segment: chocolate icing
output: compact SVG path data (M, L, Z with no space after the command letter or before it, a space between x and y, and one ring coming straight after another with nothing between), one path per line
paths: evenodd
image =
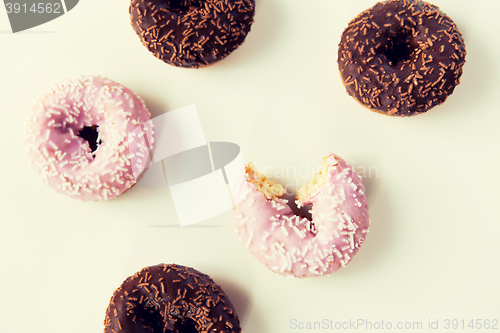
M350 22L342 35L338 53L338 61L340 73L348 93L363 105L370 109L394 116L411 116L426 112L433 107L444 102L458 84L461 76L466 54L463 38L453 21L436 6L420 0L391 0L378 3L373 7L363 12Z
M230 301L219 286L209 276L189 267L177 265L162 264L145 268L126 279L120 287L114 292L107 310L104 323L105 327L104 333L194 333L198 332L211 333L234 333L241 332L239 321L235 310Z
M244 42L246 36L250 30L255 11L255 0L132 0L129 8L132 26L141 39L143 44L158 58L169 64L180 67L193 68L209 65L226 57Z

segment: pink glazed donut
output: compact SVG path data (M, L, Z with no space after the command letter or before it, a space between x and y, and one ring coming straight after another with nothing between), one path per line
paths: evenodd
M248 164L240 173L234 187L233 194L236 205L233 211L235 229L240 239L246 247L258 260L275 273L291 277L314 277L329 274L347 265L364 242L369 225L368 207L361 179L345 161L333 154L328 154L323 160L323 168L312 181L299 188L296 202L299 207L312 204L312 220L295 215L282 197L285 193L284 187L256 171L252 163Z
M77 79L64 81L51 87L38 101L33 107L33 111L27 122L25 146L28 155L36 172L43 182L63 194L86 201L108 200L118 196L135 184L137 179L134 175L139 175L147 168L153 143L153 131L149 113L142 99L129 89L109 79L95 76L84 76Z

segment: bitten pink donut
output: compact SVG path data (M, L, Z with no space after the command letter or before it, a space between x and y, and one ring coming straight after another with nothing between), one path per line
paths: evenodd
M117 197L136 183L137 178L134 174L138 175L146 169L150 152L153 144L153 131L149 113L142 99L129 89L109 79L95 76L84 76L77 79L64 81L51 87L38 101L34 106L33 111L27 122L25 148L35 170L42 181L59 192L85 201L106 200Z
M286 200L280 198L285 194L284 187L258 173L251 163L241 170L233 191L233 195L236 205L233 211L235 229L240 239L254 256L273 272L286 276L297 277L312 277L329 274L347 265L364 242L369 225L368 207L361 179L345 161L332 153L323 158L323 168L312 181L302 186L298 191L296 203L301 207L312 203L312 220L294 215Z

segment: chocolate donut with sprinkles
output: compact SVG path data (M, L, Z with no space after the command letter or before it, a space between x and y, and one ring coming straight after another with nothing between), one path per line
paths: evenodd
M125 280L112 296L106 312L104 333L156 333L160 332L179 333L236 333L241 331L238 317L234 308L229 299L222 290L209 276L189 267L173 264L162 264L154 266L146 267Z
M452 94L461 77L466 54L464 40L455 23L436 6L420 0L390 0L378 3L373 7L363 12L350 22L342 35L338 52L338 63L341 76L348 93L364 106L374 111L392 116L413 116L426 112L433 107L442 103Z
M158 58L169 64L179 67L196 68L209 65L226 57L243 43L252 25L255 11L255 0L132 0L129 9L131 24L145 46Z

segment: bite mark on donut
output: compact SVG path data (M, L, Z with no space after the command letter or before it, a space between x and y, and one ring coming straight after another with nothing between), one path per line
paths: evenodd
M258 172L253 163L249 163L249 164L245 166L246 173L249 181L253 183L257 186L257 190L265 195L267 199L272 200L283 197L285 193L285 189L282 185L271 179L270 179L265 175Z
M301 205L306 205L310 203L313 196L317 193L319 189L327 183L328 171L330 167L335 167L336 165L331 166L328 162L329 156L322 159L322 169L314 176L312 180L305 184L300 187L297 191L297 199Z

